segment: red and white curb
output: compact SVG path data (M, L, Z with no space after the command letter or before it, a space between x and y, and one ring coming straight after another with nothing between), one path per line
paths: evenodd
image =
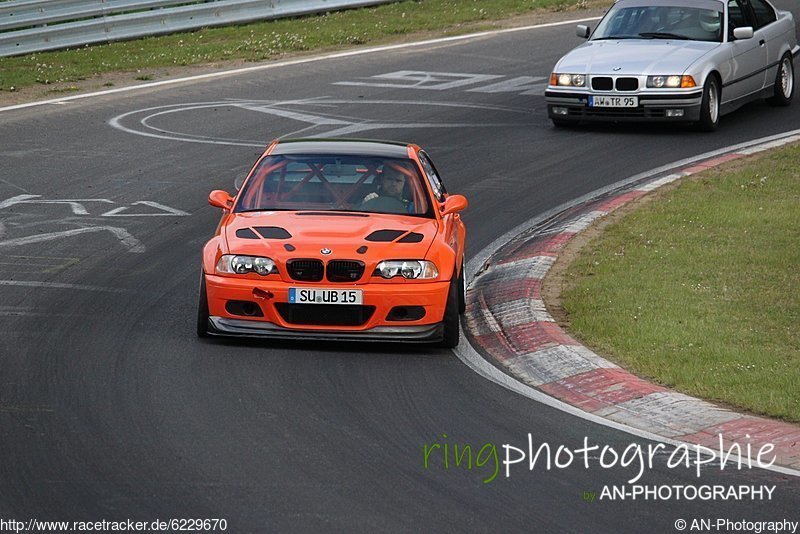
M711 448L718 447L720 433L727 443L739 443L744 451L749 444L754 451L769 443L773 445L779 471L800 475L800 427L800 426L738 413L648 382L624 370L583 346L561 329L547 311L541 296L541 282L567 242L597 219L661 186L728 161L800 140L800 134L794 132L778 139L732 149L732 151L682 165L669 174L652 179L640 178L628 187L590 200L554 215L506 243L488 258L470 286L465 324L470 343L525 384L573 408L592 415L591 420L602 419L623 430L633 430L642 437L697 444ZM464 345L456 350L463 361Z

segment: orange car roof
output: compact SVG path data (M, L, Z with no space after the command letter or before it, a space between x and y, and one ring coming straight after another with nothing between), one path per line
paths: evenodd
M293 139L289 140L280 140L272 151L272 155L306 154L359 155L398 158L408 158L408 152L409 144L395 142L353 139Z

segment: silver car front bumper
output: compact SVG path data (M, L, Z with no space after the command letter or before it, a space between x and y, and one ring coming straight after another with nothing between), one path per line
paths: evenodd
M548 116L552 119L567 121L610 121L614 122L635 121L693 122L699 120L702 97L702 88L696 92L688 93L660 94L656 95L631 93L623 96L634 96L638 98L638 107L589 107L588 102L589 94L602 97L603 93L575 92L563 92L548 90L545 94L548 112ZM567 114L554 112L554 108L565 110ZM672 110L681 110L682 114L678 115ZM608 96L620 96L619 92Z

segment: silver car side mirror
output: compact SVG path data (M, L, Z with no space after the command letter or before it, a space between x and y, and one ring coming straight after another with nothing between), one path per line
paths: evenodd
M743 40L750 39L754 36L754 31L752 27L738 27L733 30L733 35L736 40Z
M590 33L590 29L588 26L584 25L577 25L576 30L576 35L579 37L584 38L584 39L589 37Z

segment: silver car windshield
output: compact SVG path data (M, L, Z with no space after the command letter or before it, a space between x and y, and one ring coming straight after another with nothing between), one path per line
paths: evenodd
M722 42L723 14L720 10L684 5L633 5L624 2L615 5L603 19L592 36L592 40L631 39L660 39Z

